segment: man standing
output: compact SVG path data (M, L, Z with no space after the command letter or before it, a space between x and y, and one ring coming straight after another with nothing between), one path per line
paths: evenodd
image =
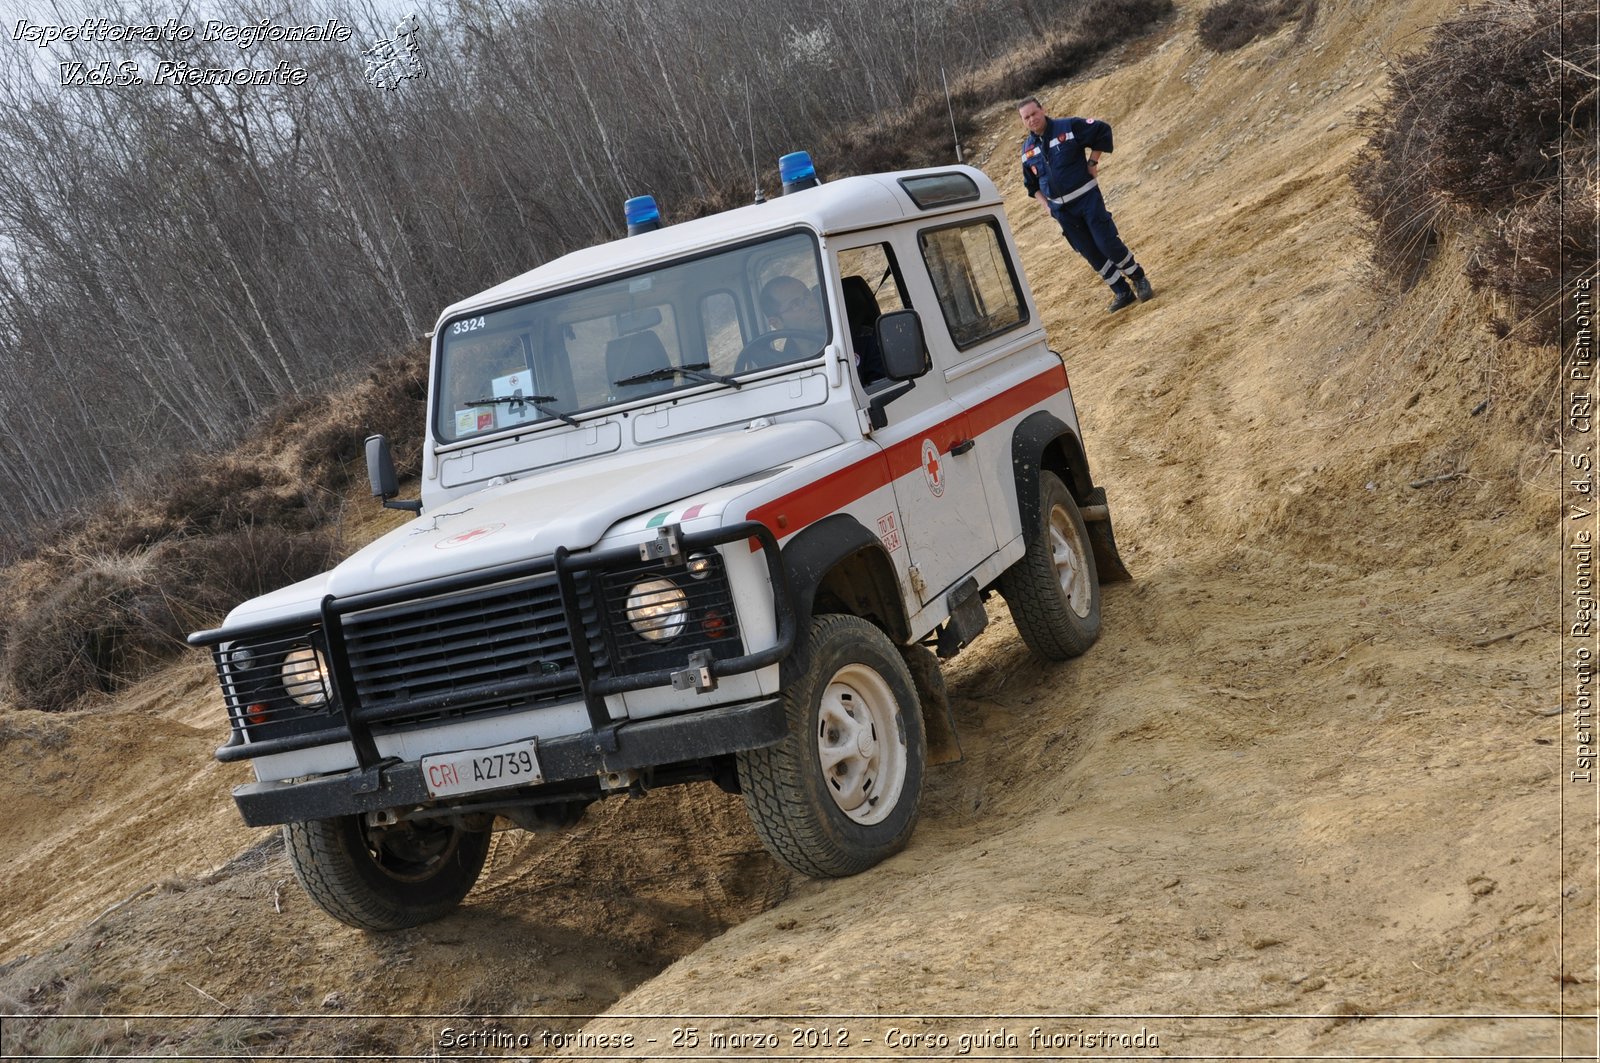
M1097 175L1100 156L1113 150L1111 128L1101 120L1077 118L1051 119L1034 96L1020 102L1017 112L1029 131L1022 145L1023 178L1028 192L1056 218L1070 246L1084 257L1114 292L1110 313L1153 298L1153 290L1145 272L1120 238L1098 187Z

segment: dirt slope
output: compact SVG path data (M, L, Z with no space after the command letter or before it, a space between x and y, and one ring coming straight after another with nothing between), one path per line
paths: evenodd
M1381 86L1381 55L1454 8L1442 0L1330 3L1304 40L1290 30L1223 57L1197 48L1190 2L1172 31L1098 74L1042 91L1047 110L1110 120L1120 146L1101 173L1118 224L1157 285L1157 300L1109 319L1104 290L1023 194L1014 164L1015 116L998 106L978 160L1001 184L1055 345L1065 353L1091 453L1136 582L1107 589L1103 640L1081 661L1047 668L1029 658L996 599L989 634L953 662L949 680L967 759L934 773L914 845L876 871L844 882L793 881L761 853L736 801L706 787L606 807L563 836L501 839L493 870L459 915L423 930L376 939L326 921L301 896L271 834L238 826L224 793L242 772L207 760L221 727L202 665L175 670L106 709L54 720L18 711L0 717L13 828L1 843L0 1012L227 1013L223 1020L6 1020L4 1050L430 1053L444 1026L534 1037L608 1008L586 1033L663 1039L689 1022L628 1016L697 1014L701 1034L778 1034L791 1055L788 1014L858 1016L801 1025L850 1031L850 1044L816 1049L823 1058L916 1054L885 1042L887 1031L1022 1035L975 1052L1040 1059L1027 1034L1154 1034L1158 1047L1057 1042L1056 1055L1502 1055L1594 1051L1594 1022L1530 1017L1595 1010L1593 853L1562 852L1555 434L1548 355L1493 343L1451 260L1398 304L1368 294L1346 171L1360 137L1350 118ZM511 1016L497 1020L354 1018L385 1014ZM240 1019L253 1011L312 1018Z

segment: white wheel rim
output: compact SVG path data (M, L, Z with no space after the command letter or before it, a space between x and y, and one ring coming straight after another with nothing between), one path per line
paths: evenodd
M1091 594L1090 581L1084 546L1074 522L1063 507L1055 506L1051 509L1049 531L1053 565L1062 590L1073 613L1080 618L1087 618L1091 607Z
M897 719L897 705L888 684L877 671L865 665L853 664L840 669L828 682L819 705L816 741L825 786L838 807L855 822L872 825L885 819L894 809L904 785L908 759L904 730Z

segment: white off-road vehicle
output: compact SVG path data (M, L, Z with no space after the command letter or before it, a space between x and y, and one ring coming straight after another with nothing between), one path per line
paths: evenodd
M327 573L243 604L192 643L211 647L233 731L218 759L252 761L256 780L233 791L247 824L283 824L290 856L307 893L336 919L367 929L395 929L442 917L473 887L496 824L535 829L568 826L597 798L705 779L742 794L759 834L776 859L808 876L860 873L908 843L928 765L960 757L936 658L954 655L985 627L984 598L998 589L1032 651L1055 661L1086 651L1100 630L1100 580L1124 578L1103 493L1091 478L1062 358L1050 350L995 187L979 170L954 167L817 181L795 172L779 199L662 227L646 202L630 201L630 237L570 254L446 309L434 331L420 501L400 501L386 440L367 440L374 494L419 514Z

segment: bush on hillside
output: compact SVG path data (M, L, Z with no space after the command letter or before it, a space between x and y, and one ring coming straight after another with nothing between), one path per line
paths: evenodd
M143 674L155 665L171 659L181 644L184 626L170 597L149 578L148 565L131 556L109 557L73 573L10 624L3 667L11 695L21 706L44 711L67 710L90 692L111 692L127 677Z
M1406 285L1417 280L1444 225L1457 220L1478 234L1467 276L1477 286L1499 294L1530 340L1555 343L1563 318L1561 292L1577 278L1595 273L1596 119L1596 77L1600 72L1596 0L1570 5L1558 0L1498 0L1467 12L1441 25L1423 49L1393 64L1389 96L1361 117L1369 136L1353 174L1359 204L1369 218L1374 263Z
M185 638L190 630L215 624L233 604L321 572L339 555L339 543L327 530L290 533L246 526L225 533L167 541L151 551L84 559L44 596L25 606L9 623L0 668L12 699L26 707L53 712L71 708L89 693L111 693L188 651Z
M1208 8L1201 14L1196 33L1201 44L1212 51L1223 52L1238 49L1256 38L1269 35L1295 17L1301 20L1300 33L1305 33L1316 17L1317 0L1224 0Z
M425 428L428 352L419 349L384 359L373 366L361 382L315 402L299 404L281 414L270 431L295 456L294 464L307 484L340 493L365 479L364 439L372 434L383 434L390 440L398 474L403 478L420 475L422 438Z
M978 108L991 104L995 96L1015 100L1035 93L1048 84L1071 77L1083 71L1112 48L1148 31L1172 15L1174 8L1172 0L1085 0L1069 23L1062 25L1071 32L1030 51L1019 51L1015 64L983 83L980 90L954 94L956 103Z
M378 364L361 384L337 395L287 405L267 430L263 458L246 451L223 456L193 455L129 488L129 495L63 522L32 562L28 588L6 586L6 624L0 628L0 679L18 703L47 711L66 710L91 693L114 691L188 651L184 639L190 630L215 625L235 604L321 572L337 561L343 549L330 517L366 434L381 431L396 439L399 465L413 474L419 470L426 360L415 353Z
M336 533L328 527L299 532L245 526L223 533L167 543L151 555L151 578L177 595L181 616L190 628L213 624L237 604L323 572L339 560L344 549Z
M160 486L166 493L160 504L174 534L204 534L230 531L242 526L260 525L289 530L306 530L318 524L320 513L313 511L311 498L289 473L268 460L236 454L227 456L193 455L178 462Z

